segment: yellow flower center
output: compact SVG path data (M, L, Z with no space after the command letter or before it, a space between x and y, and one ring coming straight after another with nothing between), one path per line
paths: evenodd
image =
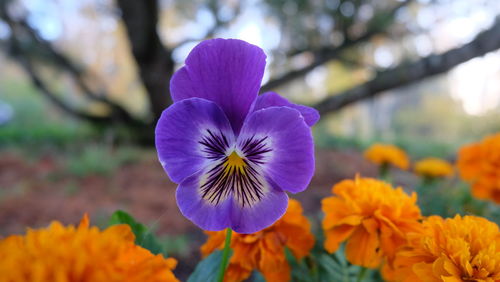
M225 166L225 173L228 174L232 172L232 171L239 170L240 173L245 174L245 168L247 165L243 159L234 151L227 157L227 160Z
M210 203L215 205L226 200L228 196L232 194L242 206L252 205L259 201L268 190L268 186L264 178L260 175L258 167L239 155L235 150L229 155L224 157L221 161L216 163L203 177L200 181L200 189L201 197Z

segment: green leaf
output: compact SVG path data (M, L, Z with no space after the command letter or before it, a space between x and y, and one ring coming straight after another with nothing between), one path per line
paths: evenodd
M293 255L291 251L287 248L285 248L285 255L288 262L289 263L292 270L292 274L291 272L293 282L294 281L310 281L312 276L310 271L304 261L304 259L300 260L297 260Z
M154 254L162 254L165 256L167 256L162 245L152 232L148 230L146 226L138 222L130 215L122 210L119 210L113 213L109 221L109 225L124 224L129 225L136 238L135 239L135 243L140 246L150 251Z
M350 281L347 267L343 267L330 256L326 254L322 254L318 256L317 260L320 266L321 270L324 270L324 276L326 276L324 280L329 281L342 281L346 282Z
M266 282L265 278L264 277L261 272L257 271L254 271L253 275L252 276L253 280L252 278L251 281L256 282Z
M137 244L148 250L152 252L150 253L157 254L162 254L165 256L167 256L163 246L159 241L154 235L153 233L149 232L147 232L143 237L141 242Z
M215 281L222 261L222 251L216 251L201 261L196 267L194 271L190 276L186 282L200 282ZM231 250L230 256L233 254Z
M124 224L128 224L131 228L136 237L136 241L140 237L142 241L143 234L147 231L147 228L143 225L137 222L132 216L125 212L121 210L116 210L112 215L109 222L109 225Z

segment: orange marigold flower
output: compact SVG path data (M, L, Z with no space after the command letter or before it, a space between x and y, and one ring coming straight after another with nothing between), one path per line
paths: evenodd
M285 256L285 247L289 248L297 259L305 257L310 251L314 245L314 237L310 230L310 223L306 217L302 214L302 208L299 202L292 199L284 216L273 225L261 231L251 234L241 234L233 232L231 243L233 254L229 262L224 281L241 281L249 277L252 271L255 269L259 270L268 281L290 281L291 275L290 268ZM205 231L209 237L206 243L201 247L201 251L204 257L208 255L217 249L223 249L226 230L214 232L210 231Z
M166 259L161 255L154 255L147 250L134 244L135 237L128 225L115 225L101 231L96 227L89 227L89 218L85 215L78 227L70 225L66 227L58 222L54 222L47 228L34 230L30 228L24 236L12 235L0 241L0 281L46 281L69 282L78 281L107 282L124 281L131 282L148 281L163 282L178 281L172 272L178 262L171 258Z
M500 133L484 138L481 142L462 147L459 151L457 165L459 169L461 177L472 184L472 194L476 197L482 199L489 199L500 205Z
M457 167L460 173L461 178L468 181L472 181L478 177L480 173L480 166L482 155L482 147L480 143L476 143L461 147L458 153Z
M426 158L421 160L416 163L414 169L417 174L423 177L430 178L434 178L452 176L454 172L453 166L448 162L444 160L438 158L434 158L430 157L431 158Z
M399 281L423 281L427 282L440 281L478 281L491 282L500 281L500 231L498 225L484 218L473 216L457 216L453 218L445 219L438 216L429 217L423 224L423 232L408 234L408 245L400 249L396 255L394 262L394 269L390 280Z
M336 195L322 200L322 210L326 213L322 223L326 239L324 245L325 249L331 253L335 252L343 241L347 241L346 248L346 257L349 262L366 267L374 268L380 265L384 258L391 260L399 246L405 243L405 233L418 230L420 226L418 221L421 217L420 209L416 204L417 194L408 195L399 187L395 189L385 182L374 179L356 177L356 180L345 180L335 185L331 191Z
M407 154L401 149L396 146L388 144L384 144L376 143L368 148L364 153L365 158L376 164L381 166L386 165L392 165L400 168L406 170L409 166L409 160Z

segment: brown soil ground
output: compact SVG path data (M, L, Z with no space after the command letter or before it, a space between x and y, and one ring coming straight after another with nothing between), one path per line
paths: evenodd
M121 167L113 174L106 176L90 176L78 178L67 173L55 157L44 157L34 162L26 161L18 155L3 152L0 161L0 237L12 234L23 233L27 227L39 227L48 225L53 219L68 224L76 224L84 213L88 213L92 222L104 226L110 214L118 209L123 209L145 224L156 227L156 234L180 235L184 234L194 241L193 248L185 258L197 256L197 248L204 238L200 230L180 214L175 201L176 184L171 183L153 154L135 163ZM351 178L357 173L366 176L376 176L376 167L365 161L359 152L347 151L318 150L316 161L316 173L308 190L292 197L298 198L304 205L304 209L308 215L318 215L321 198L329 195L332 185L342 179ZM408 180L406 175L399 172L395 177ZM185 267L191 268L194 262L188 262ZM179 267L184 268L180 262ZM184 272L190 269L180 270Z

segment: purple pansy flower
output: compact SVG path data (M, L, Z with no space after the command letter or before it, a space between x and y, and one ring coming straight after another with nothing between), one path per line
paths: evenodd
M314 147L310 127L318 121L319 115L317 111L309 107L293 104L275 93L258 94L265 67L266 56L260 48L240 40L230 39L213 39L202 42L193 49L185 61L186 65L177 71L172 78L170 86L174 104L165 110L157 123L155 140L160 162L172 181L179 184L176 195L178 205L183 215L205 230L217 231L228 227L240 233L251 233L256 232L272 224L285 213L288 203L287 191L294 193L306 190L314 171Z

